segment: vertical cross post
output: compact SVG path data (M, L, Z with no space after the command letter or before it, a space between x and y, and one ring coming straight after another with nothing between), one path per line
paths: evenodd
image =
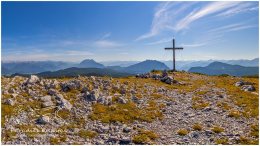
M173 39L173 47L171 48L165 48L165 50L172 50L173 52L173 71L176 71L175 64L175 50L180 50L184 49L180 47L175 47L175 39Z

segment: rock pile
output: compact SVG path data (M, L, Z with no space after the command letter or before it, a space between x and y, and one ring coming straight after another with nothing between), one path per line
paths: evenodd
M168 75L167 71L163 71L162 75L158 74L147 73L143 74L138 74L137 73L136 78L151 78L157 80L159 80L167 84L173 84L178 83L173 77Z
M256 90L254 86L253 87L252 83L243 81L242 80L237 82L236 81L235 86L240 87L241 87L241 90L246 91L255 91Z

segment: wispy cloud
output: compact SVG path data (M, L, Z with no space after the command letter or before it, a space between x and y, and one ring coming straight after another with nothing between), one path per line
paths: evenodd
M228 32L241 30L246 29L257 27L259 26L254 25L250 25L243 23L233 23L235 24L231 24L227 25L212 29L207 32L212 33L224 33Z
M101 40L108 38L112 35L111 34L109 31L109 33L105 33L101 38Z
M224 16L228 16L226 17L231 16L241 13L243 13L253 11L255 11L259 9L258 6L256 6L251 3L242 3L236 7L231 8L228 10L218 14L217 16L223 17Z
M185 5L181 5L181 3L179 2L165 2L161 4L157 7L157 8L154 15L150 31L140 36L136 39L137 41L145 39L150 38L157 35L162 31L169 30L173 29L172 28L173 23L175 22L174 19L178 14L182 12L195 3L195 2L186 3ZM174 6L174 10L173 8Z
M163 38L157 41L150 42L145 45L156 45L170 42L171 40L172 42L172 37L170 38Z
M207 43L196 43L194 44L182 44L181 46L190 48L201 47L207 45Z
M207 5L199 10L191 12L191 13L177 23L176 27L175 25L175 30L178 31L183 29L188 28L189 25L193 22L197 20L210 15L219 12L221 12L229 8L231 8L237 6L237 5L242 2L234 2L228 1L230 2L212 2Z
M218 2L206 2L200 3L203 5L198 5L198 8L196 4L199 2L164 2L158 6L154 14L150 30L149 32L137 37L136 41L147 39L154 37L159 36L162 32L167 31L175 34L191 27L192 23L203 18L217 16L228 16L251 11L258 10L258 8L251 3L244 2L238 1L222 1ZM196 7L190 7L195 6ZM157 42L160 43L160 41Z

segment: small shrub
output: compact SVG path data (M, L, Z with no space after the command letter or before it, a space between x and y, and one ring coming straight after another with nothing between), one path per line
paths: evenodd
M225 130L221 127L217 126L213 126L211 130L216 133L220 133L224 131Z
M7 130L3 132L5 133L3 135L1 135L7 139L7 140L11 140L15 138L17 134L15 131Z
M250 134L253 138L254 137L258 138L259 136L259 126L257 125L251 125L251 130Z
M56 145L60 143L59 140L59 138L53 137L51 137L50 140L50 144L52 145Z
M181 129L177 131L178 135L184 136L188 134L190 132L186 129Z
M208 106L209 106L209 103L205 101L200 97L193 97L192 100L192 108L196 110L203 109Z
M91 139L97 136L98 135L95 131L81 130L80 130L78 134L79 134L79 136L86 139L86 138L90 138Z
M228 143L228 138L218 138L220 139L216 139L215 142L217 144L227 145Z
M228 115L230 117L239 118L241 115L239 111L237 110L231 110Z
M154 140L158 138L158 135L153 132L154 131L143 130L139 130L139 133L133 137L132 141L136 144L145 144L150 143Z
M202 128L201 124L197 123L195 123L192 127L194 130L201 131L202 129Z
M70 117L70 111L65 109L63 109L57 112L57 116L62 117L60 118L66 119Z
M239 144L246 145L258 145L259 141L258 143L258 140L250 140L249 138L242 136L241 135L237 141Z
M223 102L219 102L218 101L217 106L223 108L225 110L230 110L232 108L227 104L229 103Z

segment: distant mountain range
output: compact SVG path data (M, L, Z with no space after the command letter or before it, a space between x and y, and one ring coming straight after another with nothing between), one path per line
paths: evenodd
M13 73L29 74L33 74L41 72L50 71L54 71L67 68L74 66L75 66L75 63L66 62L58 61L27 61L25 62L2 62L1 66L1 70L2 74L6 75L15 74Z
M2 62L2 66L1 69L2 75L9 75L17 73L20 74L35 74L45 72L53 72L62 70L67 69L66 71L70 71L77 68L90 68L107 69L112 70L116 72L128 74L132 74L143 73L148 72L154 69L159 70L168 70L172 68L172 61L164 61L148 60L140 62L136 61L122 61L106 62L102 62L103 64L97 62L92 59L86 59L79 63L75 63L58 61L38 61L16 62ZM195 67L206 67L210 64L217 61L209 60L207 61L177 61L176 66L177 70L194 71L194 67L196 71L199 70ZM231 65L238 65L246 67L259 67L259 58L251 60L226 60L218 61L224 63ZM204 68L198 68L204 70ZM91 71L94 69L90 69ZM85 69L86 73L88 73Z
M75 77L79 75L90 76L104 76L119 77L130 76L134 74L132 74L123 72L119 72L111 69L105 68L81 68L71 67L73 68L69 68L61 70L50 72L46 72L38 73L37 75L41 77Z
M214 63L210 63L208 66L204 67L193 67L189 69L189 72L193 72L206 74L209 75L217 75L226 74L234 76L241 76L254 75L258 75L259 73L259 67L246 67L238 65L231 65L226 63L218 62L212 62Z
M164 63L154 60L147 60L133 65L131 65L127 67L121 67L113 68L119 71L122 71L132 73L136 73L134 74L141 73L150 72L152 70L169 70L169 69Z
M249 67L254 67L259 66L259 58L254 58L256 59L248 60L243 59L237 60L211 60L195 61L176 61L176 69L179 70L183 70L188 71L190 68L195 67L204 67L208 65L213 62L220 62L229 64L234 65L239 65ZM164 63L170 68L172 69L172 61L161 61Z

